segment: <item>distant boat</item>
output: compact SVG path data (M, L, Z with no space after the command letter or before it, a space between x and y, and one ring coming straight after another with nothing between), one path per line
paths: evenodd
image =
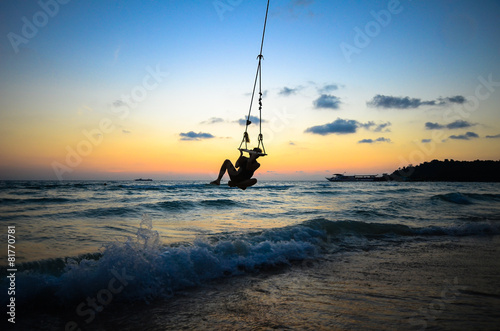
M148 179L138 178L140 179L135 179L135 181L152 181L152 179Z
M351 175L347 176L343 174L334 174L333 177L328 177L326 178L327 180L332 182L343 181L382 181L387 180L383 177L381 177L377 175Z

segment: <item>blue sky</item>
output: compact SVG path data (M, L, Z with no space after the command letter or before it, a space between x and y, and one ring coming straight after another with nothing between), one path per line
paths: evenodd
M112 1L42 0L38 1L1 1L0 6L0 153L4 156L0 168L4 178L57 178L54 162L70 167L64 178L127 178L138 173L173 178L209 177L223 158L233 158L244 128L237 122L247 114L260 44L266 1ZM499 111L500 93L500 1L353 1L277 0L271 1L263 55L264 123L266 146L269 151L263 176L314 178L330 172L383 172L395 170L404 163L446 158L465 159L499 159L500 131ZM68 150L75 150L86 137L84 132L95 132L103 119L111 119L113 126L76 164L68 164ZM126 104L124 97L140 90L141 86L150 86L134 105ZM452 126L458 120L467 122L465 127ZM337 125L351 123L346 133ZM292 162L284 166L282 160L291 158ZM403 106L406 100L415 107ZM193 163L203 165L197 171Z

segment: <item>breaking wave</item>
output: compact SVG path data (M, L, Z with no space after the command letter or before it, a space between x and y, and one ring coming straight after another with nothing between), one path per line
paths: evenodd
M395 224L369 223L357 221L333 221L321 218L309 220L296 225L241 234L229 233L209 236L191 243L166 246L161 245L158 232L153 229L151 219L145 215L135 237L123 242L107 243L100 252L72 258L61 258L25 263L18 266L16 298L20 303L49 303L55 306L73 305L104 290L121 289L115 296L121 300L150 300L170 297L180 290L199 285L210 280L260 271L271 266L285 266L297 261L308 259L320 259L323 254L344 250L353 251L370 248L371 243L383 241L388 245L394 245L413 238L431 236L450 236L495 235L500 234L500 225L486 222L444 227L435 226L419 228ZM352 237L364 238L362 246L357 241L351 244ZM5 293L2 293L2 303L6 302Z

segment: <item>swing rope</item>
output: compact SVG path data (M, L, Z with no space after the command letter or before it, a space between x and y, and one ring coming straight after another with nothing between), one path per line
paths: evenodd
M248 115L247 117L245 131L243 135L243 139L238 149L243 150L249 152L248 148L248 144L250 140L248 133L248 127L251 123L250 118L255 94L257 85L257 82L259 82L259 123L258 148L261 148L262 153L258 153L262 156L267 155L265 149L263 141L262 128L262 95L263 97L262 88L262 79L261 72L263 55L262 54L267 21L269 5L270 0L268 0L267 3L264 25L261 43L260 52L258 56L257 55L258 63L257 70L254 82ZM244 149L241 149L244 143Z

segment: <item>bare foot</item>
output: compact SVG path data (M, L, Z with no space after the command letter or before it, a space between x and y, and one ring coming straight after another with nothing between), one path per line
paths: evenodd
M215 180L211 182L210 183L210 184L215 185L220 185L220 181L219 180Z

